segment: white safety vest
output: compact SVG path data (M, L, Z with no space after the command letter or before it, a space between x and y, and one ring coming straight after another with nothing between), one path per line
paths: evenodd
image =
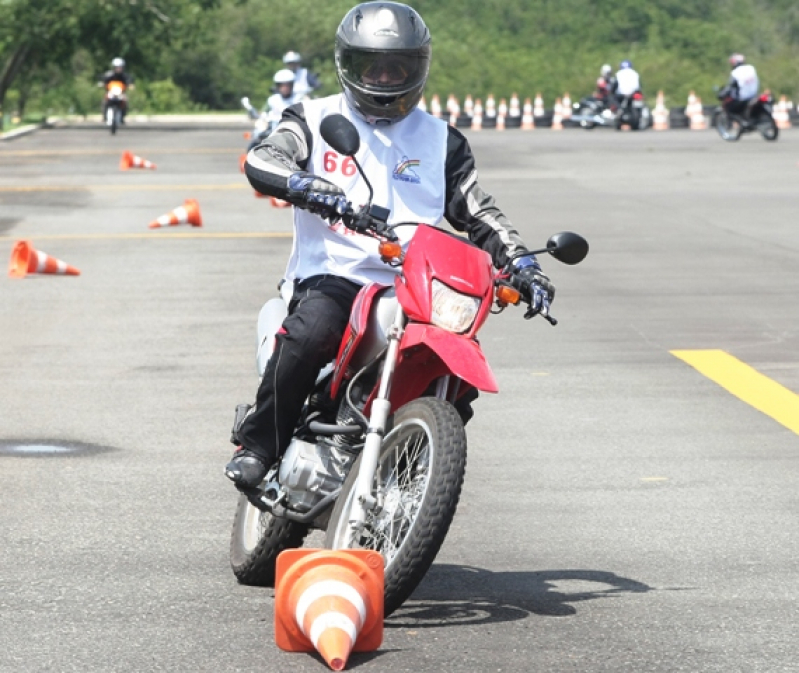
M368 189L352 160L337 153L325 143L318 130L324 116L338 112L352 121L361 136L361 145L356 157L374 188L373 204L390 209L389 223L410 222L438 225L443 218L445 207L445 168L448 131L447 123L417 109L399 123L380 127L369 125L351 112L343 94L307 101L303 105L307 123L313 134L313 145L306 170L340 186L356 209L368 201ZM286 273L286 280L298 280L321 274L339 275L360 284L371 282L391 284L397 271L380 260L377 241L371 237L355 233L339 223L331 226L319 217L299 208L294 208L294 242ZM404 248L418 229L414 225L395 229Z
M738 65L732 72L731 75L738 83L738 92L737 94L738 100L744 101L753 98L758 94L759 86L759 80L755 69L751 64Z
M630 96L640 89L640 81L639 74L634 70L629 68L620 70L616 73L617 85L617 94L624 96Z
M284 98L279 92L272 95L267 99L266 108L268 121L276 123L279 122L285 109L290 106L302 101L304 96L293 92L290 97Z

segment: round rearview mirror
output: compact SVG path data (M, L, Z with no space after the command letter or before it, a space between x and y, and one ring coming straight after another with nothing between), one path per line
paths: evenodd
M333 114L325 117L322 121L320 127L321 134L326 143L337 152L345 156L353 156L358 152L360 145L360 138L356 128L350 121L340 114Z
M547 251L560 262L569 265L574 265L579 263L587 256L589 249L588 242L581 236L572 232L561 232L550 237L547 243Z

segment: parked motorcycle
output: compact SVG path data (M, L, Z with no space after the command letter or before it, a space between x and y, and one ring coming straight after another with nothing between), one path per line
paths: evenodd
M471 399L476 389L496 393L497 384L475 336L490 314L523 302L520 282L508 266L496 273L489 255L463 238L429 225L413 223L387 224L391 212L372 203L373 189L355 157L361 141L353 124L339 114L324 118L320 131L329 146L353 162L369 188L369 201L356 211L350 205L335 225L376 239L384 263L402 270L392 286L367 284L358 295L336 359L321 372L287 450L259 488L240 496L233 525L230 561L235 576L244 584L271 585L274 581L276 557L284 549L300 546L311 528L326 530L325 546L332 549L363 548L380 551L385 560L385 615L391 614L409 597L434 561L454 516L465 474L466 440L464 421L456 408L458 401ZM287 314L286 300L291 294L285 283L280 298L270 299L259 312L257 365L262 375L275 343L275 335ZM588 253L588 243L577 234L565 232L552 236L539 254L548 253L565 264L578 264ZM240 405L233 436L248 408ZM540 314L528 305L525 319ZM549 313L541 313L552 325L558 323ZM408 243L408 227L417 227Z
M119 81L114 80L109 82L106 88L106 93L104 98L105 110L105 123L110 129L111 134L114 135L122 122L124 110L127 104L126 88L124 83Z
M629 125L632 130L643 130L648 128L651 123L651 112L644 100L643 95L639 90L633 94L619 97L618 106L615 118L615 127L618 131L625 125Z
M721 104L714 112L712 116L712 123L722 138L726 141L733 142L738 140L742 134L759 131L764 139L768 141L775 141L778 137L779 131L773 116L773 97L770 92L764 92L749 105L748 115L734 114L730 111L730 106L736 101L729 95L720 95Z

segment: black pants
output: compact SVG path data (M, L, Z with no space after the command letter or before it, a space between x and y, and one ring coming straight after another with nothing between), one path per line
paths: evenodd
M277 336L275 350L268 362L256 396L254 409L245 419L237 433L243 447L263 457L268 463L272 463L288 446L305 401L312 390L320 370L336 356L349 318L350 312L360 286L348 280L334 276L314 276L296 284L293 297L289 305L289 314Z

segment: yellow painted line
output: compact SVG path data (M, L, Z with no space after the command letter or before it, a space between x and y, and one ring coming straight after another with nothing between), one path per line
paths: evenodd
M85 156L112 155L119 156L123 152L119 150L108 150L55 149L51 150L18 150L10 151L0 150L0 158L10 156ZM137 148L136 153L149 154L147 153L157 154L162 156L166 154L172 155L177 154L214 154L243 153L242 148L202 148L146 149Z
M29 234L17 236L0 236L0 241L14 241L22 239L31 240L85 240L124 239L161 239L165 238L172 239L236 239L269 238L292 238L294 233L288 232L197 232L153 232L149 233L120 233L72 234L33 235Z
M672 354L685 362L735 396L778 422L799 435L799 395L760 373L752 367L721 350L674 350Z
M25 192L66 191L77 191L90 190L99 191L106 190L110 191L165 190L195 190L199 191L216 190L226 190L253 189L248 183L230 183L228 184L207 185L197 184L188 185L166 184L161 184L97 185L84 185L18 186L0 186L0 192L4 193Z

